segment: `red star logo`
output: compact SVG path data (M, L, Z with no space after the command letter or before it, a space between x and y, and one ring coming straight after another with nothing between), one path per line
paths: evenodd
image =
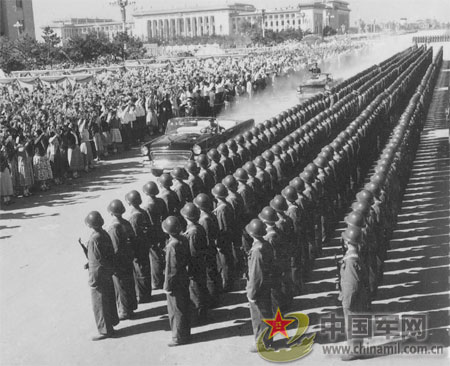
M289 337L286 331L286 327L290 324L296 320L286 320L282 318L279 307L276 314L276 315L274 319L264 320L266 319L262 320L272 328L270 333L269 338L270 339L276 335L278 333L280 333L287 338L289 338Z

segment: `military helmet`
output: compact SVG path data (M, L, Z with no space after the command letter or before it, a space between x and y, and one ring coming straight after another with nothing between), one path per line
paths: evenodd
M361 245L362 243L362 239L363 237L361 228L359 228L356 226L350 226L343 232L342 237L346 242L352 245Z
M264 207L258 216L258 218L264 222L271 224L272 224L276 223L279 219L279 218L276 212L272 207L268 206L267 206L265 207Z
M200 212L199 208L193 203L189 202L184 205L180 212L183 217L192 221L193 221L197 222L200 216Z
M96 229L100 229L104 224L104 221L101 215L98 211L92 211L86 216L85 221L85 223L88 227Z
M243 135L241 134L240 134L236 136L235 139L236 143L240 145L241 145L245 144L245 140Z
M249 179L247 171L242 168L238 168L233 175L238 181L245 182Z
M266 160L261 156L257 156L254 160L254 164L258 167L262 169L265 169L266 167Z
M293 145L295 141L293 136L291 135L293 134L289 135L285 137L285 141L291 146Z
M207 168L209 165L209 161L208 157L204 154L202 154L198 156L197 161L199 166L203 168Z
M324 169L326 167L327 167L328 162L326 158L321 155L320 155L314 159L313 163L318 167Z
M209 158L214 161L217 162L220 160L220 155L216 148L211 148L213 149L209 150L208 155Z
M310 184L314 182L315 178L312 172L308 170L304 170L300 175L300 178L306 183Z
M293 187L291 186L287 186L282 192L283 197L288 201L291 202L295 202L298 198L297 190Z
M379 184L375 182L372 181L368 183L364 186L364 189L370 192L375 196L378 196L381 191L381 188Z
M148 181L143 187L143 191L146 195L151 196L155 196L160 192L156 183L152 181Z
M289 143L285 140L287 139L282 139L284 140L281 140L278 144L281 148L283 151L287 151L289 148Z
M231 151L236 152L238 148L236 141L233 139L229 139L226 143L230 150L233 150Z
M180 167L177 167L172 170L171 175L174 178L179 180L183 180L188 178L188 176L184 168Z
M217 198L221 198L225 199L228 195L228 191L224 184L221 183L217 183L213 188L211 191L213 195Z
M200 193L195 197L193 201L196 206L200 209L202 210L211 211L213 207L212 204L211 198L206 194L204 193Z
M168 173L163 173L158 179L159 184L163 187L167 188L173 185L172 179L171 175L167 174Z
M314 175L318 173L318 167L313 163L309 163L305 168L306 171L310 171Z
M353 211L349 213L349 215L344 218L344 221L349 225L356 226L362 228L365 226L365 218L363 214L359 211Z
M226 144L224 143L222 143L218 145L217 150L219 153L225 156L228 156L229 152L229 150Z
M359 201L367 201L368 203L372 203L373 201L373 194L370 192L364 189L362 190L356 194L356 199Z
M250 131L253 136L258 136L260 133L260 131L258 127L257 126L253 126L250 130L249 133Z
M168 216L162 223L162 228L164 232L170 235L179 235L182 229L179 219L175 216Z
M281 195L277 195L270 201L270 205L275 211L279 212L283 212L287 210L288 208L288 206L285 198Z
M370 179L370 181L376 184L381 185L384 183L386 178L385 174L384 174L380 172L373 175L372 176Z
M265 225L261 220L257 219L253 219L245 228L248 234L254 237L258 238L262 238L267 234Z
M266 120L263 122L266 129L270 129L272 126L272 125L271 121L267 120Z
M235 187L237 187L238 184L234 176L232 175L227 175L224 179L223 177L222 183L229 189Z
M296 189L297 192L302 192L305 188L305 183L300 177L296 177L290 182L290 186L291 186Z
M271 151L276 155L280 155L282 153L282 149L280 145L278 144L276 144L272 146Z
M125 208L122 202L123 201L117 200L119 199L115 199L111 201L107 208L108 212L114 215L121 215L125 212Z
M192 160L190 160L186 165L186 170L190 173L195 175L196 174L199 172L199 168L196 162Z
M132 205L140 205L142 202L141 196L138 191L134 190L128 192L125 197L126 202Z
M274 155L272 151L271 150L267 150L263 152L262 156L266 161L273 162L274 160Z
M253 138L254 137L252 132L249 130L247 131L245 131L243 135L244 139L248 141L251 141Z
M370 210L370 206L368 202L366 201L355 201L351 206L351 207L354 211L358 211L366 215L368 214Z
M251 161L249 161L244 164L243 168L248 174L249 175L253 177L255 176L257 172L255 164Z

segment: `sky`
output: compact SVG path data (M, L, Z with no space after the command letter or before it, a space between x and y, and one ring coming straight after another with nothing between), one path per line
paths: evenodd
M435 18L440 21L450 21L450 0L348 0L351 11L350 16L351 26L355 25L355 20L362 19L367 22L377 21L398 20L403 17L412 20L431 18ZM94 17L120 19L119 7L110 5L113 0L32 0L37 36L42 33L41 28L56 19L76 17ZM134 0L135 4L129 7L129 13L134 9L164 9L203 6L209 5L224 4L227 0ZM228 0L228 4L236 2L253 4L258 8L270 9L296 5L303 0Z

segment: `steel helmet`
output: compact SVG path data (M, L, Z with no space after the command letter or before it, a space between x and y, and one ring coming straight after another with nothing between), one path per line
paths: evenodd
M257 156L254 160L254 162L255 166L261 168L261 169L265 169L266 167L266 160L261 156Z
M356 226L362 228L365 226L365 218L361 212L359 211L352 211L349 215L344 218L344 221L349 225Z
M138 191L134 190L128 192L125 197L126 202L132 205L140 205L142 202L141 196Z
M159 184L163 187L167 188L172 186L172 184L173 184L171 175L167 174L168 173L163 173L158 179Z
M344 241L352 245L361 245L363 236L362 235L362 230L356 226L350 226L343 232L342 237Z
M220 183L218 183L213 187L212 192L212 194L217 198L226 198L228 195L228 191L224 184Z
M216 148L212 148L208 153L208 157L212 160L216 162L219 162L220 160L220 155Z
M183 217L190 220L195 222L199 220L200 215L200 211L199 208L193 203L189 202L184 205L180 212Z
M180 167L177 167L172 170L171 175L174 178L179 180L183 180L188 178L188 176L184 168Z
M249 175L253 177L255 176L257 172L255 164L253 162L249 161L250 162L245 163L243 167L243 168L248 174Z
M199 168L196 162L192 160L190 160L186 165L186 170L190 173L195 175L199 172Z
M233 175L236 179L237 180L242 182L246 182L248 179L249 178L247 172L242 168L238 168Z
M108 212L109 212L114 215L121 215L125 212L125 208L123 204L120 200L116 199L112 201L111 201L107 208Z
M182 229L179 220L176 216L168 216L162 223L162 228L164 232L170 235L179 235Z
M287 186L282 192L283 197L288 201L291 202L295 202L298 198L297 190L293 187L291 186Z
M272 207L268 206L265 206L258 216L260 220L264 221L262 222L270 223L274 224L275 223L279 220L279 218L276 212Z
M296 177L290 182L290 186L291 186L296 189L297 192L302 192L305 188L305 183L300 177Z
M143 187L143 191L146 195L151 196L155 196L160 192L156 183L152 181L149 182L147 182Z
M209 161L208 157L204 154L202 154L198 156L197 162L199 166L203 168L207 168L209 165Z
M270 205L275 211L279 212L283 212L287 210L288 208L288 206L285 198L281 195L277 195L270 201Z
M211 198L206 194L204 193L200 193L195 197L193 201L196 206L200 209L202 210L211 211L213 207L212 204Z
M274 155L272 151L271 150L267 150L263 152L262 156L266 161L273 162L274 160Z
M246 230L248 234L254 237L258 238L262 238L267 234L265 225L263 222L258 219L254 219L246 226Z
M98 229L102 227L104 225L104 221L101 215L98 211L92 211L86 216L85 220L85 224L90 228Z

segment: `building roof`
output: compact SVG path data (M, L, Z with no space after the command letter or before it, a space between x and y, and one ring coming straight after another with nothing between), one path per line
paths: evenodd
M253 12L256 10L254 5L250 4L239 3L220 5L203 7L185 8L168 9L156 10L152 10L154 9L135 11L133 14L134 17L137 17L149 15L159 15L182 14L192 12L196 13L201 12L219 11L223 10L230 11L237 11L241 12L244 11Z

